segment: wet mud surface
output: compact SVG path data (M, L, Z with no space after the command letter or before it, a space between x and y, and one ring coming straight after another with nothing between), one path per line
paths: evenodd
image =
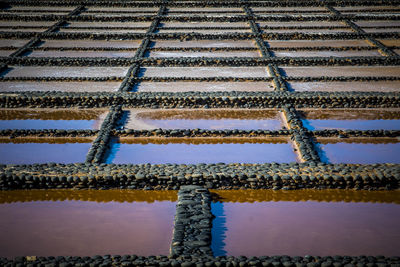
M376 255L380 254L390 256L399 254L400 234L397 226L400 222L400 196L398 191L388 192L379 192L336 190L327 190L319 191L311 190L281 191L277 192L270 190L223 191L215 190L213 194L217 202L212 203L212 211L216 216L213 222L213 233L212 246L215 256L222 255L245 256L279 255L299 256L306 255Z
M49 256L60 255L89 256L111 254L115 255L136 254L147 256L152 255L168 255L172 237L176 200L176 191L151 192L151 195L143 191L129 190L86 191L56 190L41 191L32 190L30 191L20 191L0 192L0 226L4 232L0 238L0 256L11 258L18 256Z
M102 123L108 111L104 109L95 110L97 109L83 110L59 109L55 110L51 109L44 109L40 110L36 109L0 109L0 130L9 129L62 129L66 130L71 129L91 129L96 130L100 129Z
M296 156L291 145L286 138L255 138L251 139L241 138L171 138L114 138L111 143L111 147L106 158L106 163L119 163L142 164L146 163L155 164L169 163L178 164L219 163L254 163L277 162L296 162Z
M377 57L382 56L377 50L375 51L330 51L326 50L328 51L273 51L273 54L278 57L369 57Z
M360 130L377 130L381 129L386 130L400 130L400 110L373 110L369 109L365 110L352 110L346 109L344 110L306 110L300 111L300 115L302 118L303 125L309 130L319 130L336 129L343 130L347 129Z
M347 138L343 139L327 138L317 138L319 153L322 161L328 163L348 163L363 164L386 163L400 163L400 140L396 138Z
M278 130L282 128L282 123L280 115L277 111L269 110L234 110L230 109L190 110L163 110L158 111L146 110L136 110L132 109L127 111L127 118L124 127L128 129L147 130L160 128L165 129L205 129L210 130L239 129L244 130L259 129Z
M28 164L53 162L58 163L71 163L84 162L87 154L91 146L92 138L50 138L40 137L38 138L15 138L11 139L7 138L0 138L0 164Z

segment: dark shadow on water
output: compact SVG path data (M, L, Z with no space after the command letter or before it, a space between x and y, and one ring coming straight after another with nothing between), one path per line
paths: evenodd
M225 243L226 234L227 230L226 223L226 217L224 211L224 204L221 202L213 202L211 205L211 209L212 213L215 217L212 223L212 237L211 248L213 252L214 256L222 256L227 254L227 251L224 249L226 244Z
M121 145L118 141L118 138L111 138L110 143L109 141L108 147L103 159L104 163L108 164L112 163L115 158L116 154L119 150Z
M321 162L326 163L330 163L325 151L322 149L322 145L316 142L313 142L315 148L320 158Z

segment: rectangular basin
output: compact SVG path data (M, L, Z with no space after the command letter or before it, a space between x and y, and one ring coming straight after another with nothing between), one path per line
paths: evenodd
M396 109L391 110L369 109L350 110L346 109L328 110L307 109L299 112L302 118L303 125L309 130L315 130L338 129L344 130L348 129L357 130L400 130L400 110Z
M336 138L317 138L320 156L322 161L328 163L345 163L364 164L387 163L400 163L400 140L396 138L344 138L340 139Z
M240 40L236 41L232 40L201 40L189 41L167 40L156 40L154 46L152 46L156 48L159 47L204 47L208 48L219 47L253 47L251 48L257 47L255 43L253 41L249 40Z
M334 66L328 66L320 67L322 66L314 67L297 67L281 66L286 76L303 77L318 77L325 76L332 77L355 76L359 77L372 76L378 76L382 77L389 76L400 76L400 68L397 66L342 66L338 67Z
M177 191L156 191L148 192L136 190L84 190L80 191L66 190L31 190L27 191L14 191L0 192L0 226L4 232L0 237L0 257L6 257L11 259L17 256L73 256L118 255L139 255L143 256L158 255L168 255L173 231L173 226L177 196Z
M143 67L140 71L139 76L146 77L269 77L266 67Z
M377 41L379 41L385 45L388 46L400 46L400 40L398 39L380 39Z
M12 53L16 51L17 50L0 50L0 57L7 57L11 55Z
M35 109L0 109L0 130L9 129L62 129L66 130L71 129L91 129L96 130L100 129L101 124L107 114L107 110L103 109Z
M291 191L255 190L213 190L214 201L211 206L212 212L216 217L213 221L212 236L212 248L215 256L227 255L232 256L259 256L286 255L293 256L316 255L321 256L344 255L354 256L365 255L397 255L400 244L400 235L398 228L400 221L400 198L397 191L383 191L379 192L340 190L295 190Z
M138 138L114 138L111 143L111 147L106 157L106 163L128 164L168 164L166 163L181 164L216 163L255 163L278 162L294 162L297 160L296 155L290 142L287 138Z
M21 47L28 43L29 41L29 39L0 39L0 47L6 47L10 46L17 47Z
M260 52L256 51L209 51L211 52L204 51L200 52L194 51L151 51L150 53L146 53L148 57L261 57L261 56Z
M365 40L269 40L265 42L268 46L272 48L277 47L350 47L359 46L363 47L370 46Z
M109 92L116 91L119 89L121 82L26 82L23 81L19 82L0 82L0 92L11 92L15 91L19 92L34 91L51 91L74 92Z
M9 72L4 77L97 77L120 76L125 76L125 75L129 67L58 67L54 66L50 67L23 66L22 66L11 66Z
M146 92L186 92L190 91L205 92L228 91L273 91L274 89L272 83L268 82L140 82L133 87L131 91Z
M358 82L290 82L288 86L296 91L364 91L369 92L367 91L382 92L396 92L400 91L400 81L362 81Z
M39 46L44 47L86 47L84 48L91 47L97 47L101 48L105 47L126 48L137 48L141 45L141 40L76 40L72 41L66 40L46 40Z
M16 138L10 139L7 137L0 137L0 164L24 164L45 163L52 162L65 164L70 163L84 162L86 158L86 155L90 149L93 138L47 138L43 137L33 138Z
M369 50L359 51L355 50L351 51L352 50L346 51L331 51L325 50L327 51L273 51L273 55L277 57L379 57L384 55L380 54L378 50Z
M229 109L200 109L192 110L188 109L184 110L179 109L163 110L137 109L126 110L125 128L129 129L146 130L162 128L163 129L200 129L213 130L234 129L249 130L256 129L279 130L282 128L283 124L281 120L281 114L275 110L251 110Z
M104 57L109 58L124 57L128 58L129 57L133 58L135 55L136 51L42 51L36 50L38 51L33 51L26 54L25 55L25 56L34 57L50 57L52 58L57 57L55 58L64 57Z

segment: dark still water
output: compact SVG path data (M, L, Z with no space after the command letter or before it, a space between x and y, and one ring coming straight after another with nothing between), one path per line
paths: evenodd
M400 191L395 191L378 196L371 191L371 202L368 202L368 192L362 191L346 194L339 192L335 195L335 190L326 191L303 190L290 192L289 194L272 192L272 190L256 190L261 192L248 195L246 200L246 193L240 196L235 191L223 191L220 195L217 190L213 191L218 195L219 201L212 204L212 211L216 217L213 222L212 238L212 247L215 255L251 256L274 255L288 255L293 256L316 255L320 256L333 255L379 255L394 256L400 254ZM381 203L377 202L377 198L381 198ZM322 196L326 194L331 195L328 197Z

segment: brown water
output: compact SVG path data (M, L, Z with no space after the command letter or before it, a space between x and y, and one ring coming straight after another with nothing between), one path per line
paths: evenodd
M137 48L141 45L141 41L135 40L76 40L72 41L64 40L45 40L45 42L40 46L43 47L105 47L128 48Z
M331 47L354 46L360 46L365 47L370 45L365 41L363 40L268 40L267 42L271 48L278 47Z
M218 91L273 91L274 89L272 83L268 82L141 82L133 88L133 91L144 92L183 92L194 91L205 92L209 91L213 92Z
M400 163L400 140L395 138L347 138L343 139L331 138L318 138L317 140L320 151L321 161L329 163L350 163L363 164L386 163Z
M355 76L362 76L360 77L369 76L400 76L400 68L396 66L359 66L355 67L351 66L330 67L332 66L316 67L291 67L281 67L287 75L285 76L304 77L316 77L325 76L332 77Z
M331 51L325 50L327 51L274 51L273 54L277 57L361 57L359 56L368 57L377 57L382 56L377 50L375 51L355 51L357 50L351 51Z
M134 57L136 51L33 51L26 56L33 57L85 57L104 57L108 58L125 57Z
M106 91L110 92L119 90L120 82L0 82L0 92L5 92L18 91L22 92L31 91L52 91L75 92L99 92Z
M128 113L125 128L132 129L155 129L159 128L168 129L207 129L211 130L232 129L240 129L244 130L259 129L278 130L282 128L282 123L280 115L277 111L271 110L247 110L231 109L183 110L179 109L167 110L136 110L132 109L127 111Z
M0 164L22 164L45 163L51 162L60 163L69 163L84 162L86 158L86 155L90 148L93 138L47 138L43 137L33 138L16 138L10 139L6 137L0 137Z
M213 196L219 201L212 204L212 212L216 217L213 222L212 238L212 247L215 256L222 255L245 256L279 255L301 256L308 255L317 255L321 256L334 255L379 255L392 256L400 254L400 232L398 226L400 222L400 191L373 192L338 190L307 190L283 191L261 190L227 191L213 190Z
M269 138L114 138L111 143L111 148L106 157L106 163L112 163L123 164L127 163L134 164L143 164L147 163L154 164L162 164L166 163L181 164L214 163L254 163L277 162L295 162L297 159L289 140L285 138L274 138Z
M148 77L219 77L269 77L266 67L146 67L141 69L141 76Z
M191 51L152 51L147 55L150 57L261 57L261 54L257 51L226 51L228 52L220 51L201 52Z
M366 81L364 82L289 82L290 86L296 91L365 91L388 92L398 92L400 87L400 81Z
M115 255L134 254L146 256L151 255L168 255L172 237L177 191L154 191L150 193L137 190L78 191L68 190L31 190L27 191L20 191L0 192L0 227L4 230L0 238L0 256L11 258L18 256L51 256L66 255L74 256Z
M348 110L317 110L313 109L309 110L300 111L302 118L303 125L310 130L340 129L372 130L376 130L380 129L389 130L400 130L400 110L395 109L393 110L376 110L372 109Z
M379 39L381 40L377 40L379 41L385 45L388 46L400 46L400 40L398 39Z
M81 110L75 109L11 109L0 109L0 129L99 129L104 119L107 114L107 110L103 109L83 109Z
M53 67L44 67L24 66L22 67L16 66L11 68L10 72L7 73L6 77L97 77L120 76L125 76L125 75L129 67Z
M156 40L154 47L210 47L208 48L216 47L256 47L255 43L253 41L247 40L233 41L235 40L201 40L189 41L167 40Z

